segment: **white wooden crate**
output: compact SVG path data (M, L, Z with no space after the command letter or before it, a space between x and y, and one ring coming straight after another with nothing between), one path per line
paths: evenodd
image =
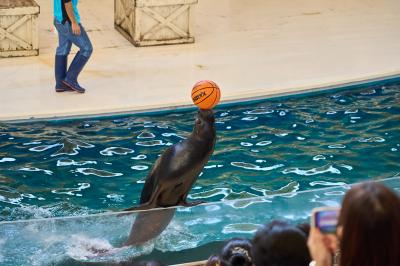
M40 8L34 0L0 0L0 57L27 56L39 55L38 38L38 16L40 12Z
M144 46L170 44L193 43L194 39L191 26L193 18L192 10L192 6L198 2L198 0L115 0L115 18L114 16L115 27L120 33L136 46Z

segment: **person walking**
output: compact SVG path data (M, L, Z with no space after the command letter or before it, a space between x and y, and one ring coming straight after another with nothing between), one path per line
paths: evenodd
M90 40L83 26L82 26L78 8L78 0L54 0L54 24L58 33L59 44L56 51L55 60L55 76L56 84L55 88L56 92L75 91L80 93L84 93L85 89L79 85L78 80L79 75L88 61L93 51L93 48ZM76 45L80 51L76 54L67 71L68 57L72 44Z

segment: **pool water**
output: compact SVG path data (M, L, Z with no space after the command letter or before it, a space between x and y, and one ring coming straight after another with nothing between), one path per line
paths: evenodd
M379 179L396 176L400 171L400 85L383 83L350 90L320 94L275 98L232 106L221 106L215 110L217 138L214 154L190 192L189 200L203 200L211 202L302 191L318 188L347 184L370 179ZM146 175L159 155L169 146L183 139L191 133L196 110L185 110L171 113L126 115L112 118L87 119L8 124L0 124L0 222L23 219L81 215L120 210L137 204Z
M177 208L174 218L163 233L155 239L136 247L122 245L128 237L135 214L120 217L114 212L90 215L5 222L0 222L0 264L9 266L22 265L93 265L132 265L142 260L158 260L170 265L207 259L211 254L215 254L223 246L223 241L235 237L242 237L251 238L259 226L274 219L283 220L291 223L308 222L311 208L325 206L338 206L343 196L350 186L343 185L275 195L210 203L190 208ZM382 179L376 182L381 182L395 191L400 192L400 176L387 179Z

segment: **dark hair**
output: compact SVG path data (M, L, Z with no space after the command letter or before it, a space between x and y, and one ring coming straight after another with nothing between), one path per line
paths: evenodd
M305 233L306 237L307 238L308 238L310 231L310 224L308 223L301 223L303 224L298 224L297 227L298 228Z
M389 266L396 266L400 265L400 200L396 194L382 184L369 182L355 186L347 192L343 200L342 206L339 219L339 224L343 229L340 244L340 266L358 265L369 266L378 266L382 265Z
M258 266L262 266L266 265L271 266L294 266L292 265L301 266L308 266L311 260L307 245L307 234L303 231L307 226L302 227L301 229L295 226L279 221L273 221L271 223L261 227L256 233L253 239L253 243L252 256L254 265Z
M249 239L242 238L233 238L227 242L222 249L220 256L222 266L251 266L252 264L251 251L252 245Z
M216 266L220 265L220 261L219 256L213 254L213 255L210 256L207 261L204 265L207 266Z

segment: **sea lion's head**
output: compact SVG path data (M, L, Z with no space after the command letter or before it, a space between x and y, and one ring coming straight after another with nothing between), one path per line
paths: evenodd
M197 137L203 139L215 139L215 126L214 128L215 119L213 110L206 110L200 109L198 112L193 131L193 134Z

